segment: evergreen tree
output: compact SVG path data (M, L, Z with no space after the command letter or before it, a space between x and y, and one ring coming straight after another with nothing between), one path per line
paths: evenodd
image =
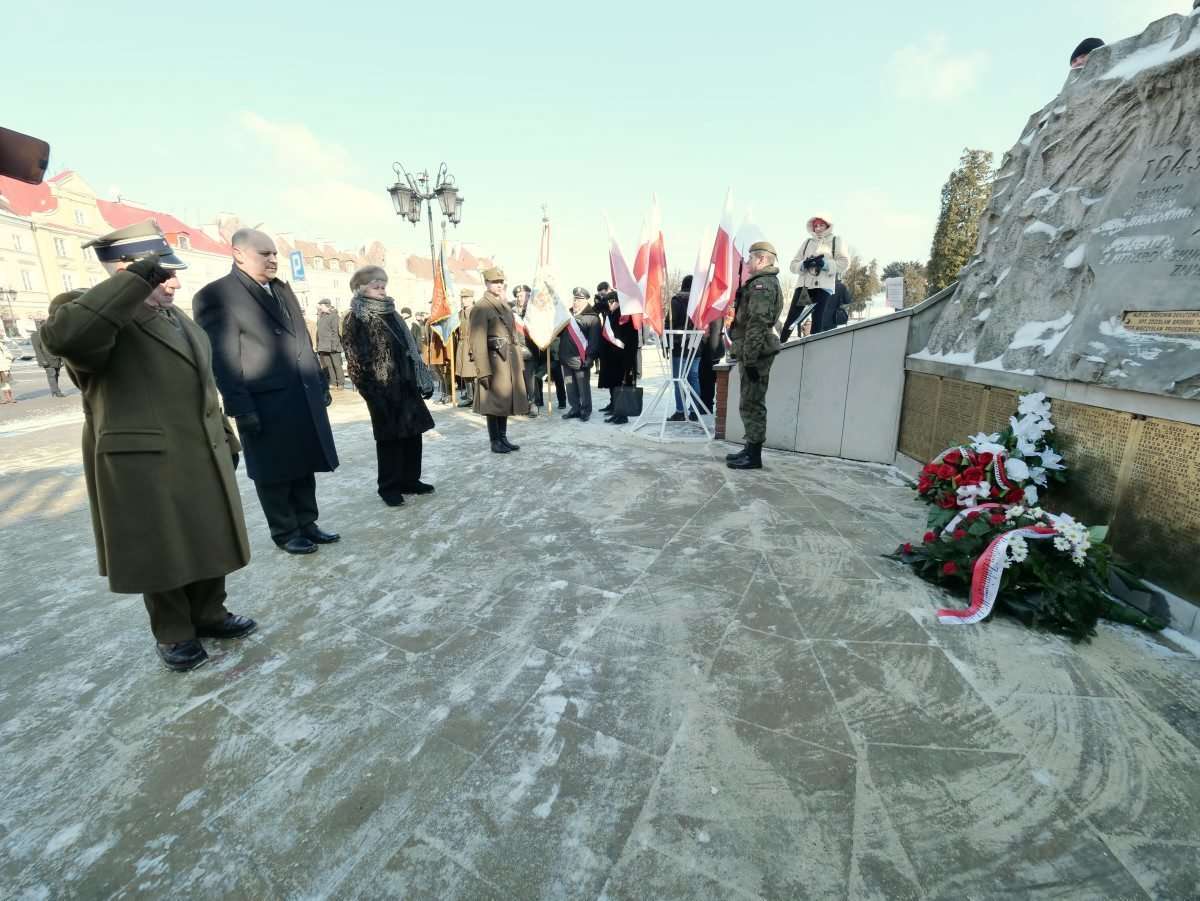
M942 189L940 213L931 248L927 272L929 293L933 294L953 283L974 252L977 243L980 219L989 200L993 173L991 152L965 148L960 159L959 167L952 172Z
M853 257L842 279L853 298L853 302L847 306L848 313L855 314L861 313L869 303L872 298L882 290L882 284L879 274L877 260L871 260L869 264L864 265L859 257Z

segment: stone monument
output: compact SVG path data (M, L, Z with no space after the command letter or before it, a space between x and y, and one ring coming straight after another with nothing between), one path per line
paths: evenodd
M902 455L921 462L965 435L964 428L1000 431L1020 392L1043 391L1052 398L1056 442L1072 472L1069 493L1053 503L1093 524L1108 523L1114 550L1155 582L1198 604L1200 599L1200 368L1200 13L1199 9L1152 22L1143 33L1093 51L1082 69L1071 72L1060 94L1032 117L1001 164L981 226L976 254L963 269L953 295L927 303L927 327L915 328L910 339L898 446ZM1180 611L1200 631L1200 611Z
M944 308L928 343L929 357L949 357L987 367L1189 399L1200 397L1200 11L1188 16L1172 15L1151 24L1142 34L1093 51L1083 70L1072 71L1060 95L1030 119L1019 140L1003 159L981 227L977 253L961 274L956 294Z

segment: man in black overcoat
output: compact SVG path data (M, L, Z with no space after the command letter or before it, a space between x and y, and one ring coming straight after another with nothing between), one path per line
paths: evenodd
M201 288L193 300L194 319L208 334L213 350L213 370L229 416L235 419L243 447L249 477L253 480L275 544L290 554L315 553L319 544L335 542L341 536L319 529L314 473L332 471L339 465L327 412L331 397L305 324L301 308L289 285L276 277L278 253L271 239L259 230L241 229L231 239L235 264L230 274Z

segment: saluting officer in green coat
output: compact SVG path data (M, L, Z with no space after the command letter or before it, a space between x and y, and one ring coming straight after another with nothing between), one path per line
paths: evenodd
M740 400L739 409L745 432L745 445L741 452L727 455L727 467L734 469L762 469L761 452L765 439L767 414L766 401L771 366L780 349L780 342L774 328L784 306L782 291L778 278L777 255L772 243L761 241L751 245L748 266L751 276L737 292L735 298L735 317L731 331L732 353L738 363Z
M185 267L151 219L89 242L111 277L86 292L72 292L55 297L40 335L47 350L64 358L69 375L84 395L83 462L101 575L107 576L113 593L142 593L161 660L171 670L190 670L208 659L199 637L239 638L256 629L255 621L225 609L225 576L247 564L250 554L235 471L241 446L221 409L212 371L212 353L207 334L172 304L179 283L176 271Z

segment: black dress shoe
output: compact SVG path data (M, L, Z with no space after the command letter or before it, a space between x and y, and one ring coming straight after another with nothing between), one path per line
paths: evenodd
M615 416L606 421L610 422L612 424L618 425L627 424L629 421L628 417L624 415Z
M401 486L400 490L402 494L409 494L420 495L432 493L436 490L433 485L418 481L410 485Z
M603 413L607 413L611 412L613 407L612 403L609 404L597 411Z
M579 418L582 422L586 422L590 420L591 413L586 414L579 414Z
M196 631L197 637L225 639L241 638L256 630L257 624L255 620L245 616L227 613L223 621L219 623L206 626L197 626Z
M681 411L677 411L670 416L667 420L669 422L681 422L686 420L685 414Z
M318 549L317 545L302 535L298 535L284 542L277 542L277 546L281 549L290 554L297 555L303 555L315 553Z
M689 421L695 422L699 421L699 417L695 410L689 412L688 417L687 417Z
M491 452L499 454L506 454L510 453L509 447L500 440L493 440L491 443Z
M156 649L159 657L168 669L179 672L191 670L205 663L208 659L208 655L198 640L193 639L175 643L156 643Z
M336 542L340 540L340 536L338 533L326 532L322 530L314 523L301 528L301 535L316 544L328 544Z
M569 411L561 416L562 419L567 420L575 418L581 418L581 414L577 411Z
M405 502L403 496L398 494L393 497L382 497L384 503L390 507L396 507L403 506Z

